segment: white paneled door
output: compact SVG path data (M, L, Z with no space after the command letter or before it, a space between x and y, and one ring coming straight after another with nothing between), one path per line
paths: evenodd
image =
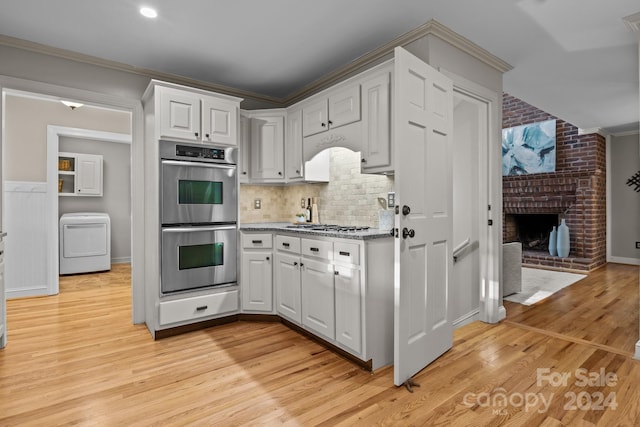
M453 86L452 81L402 48L396 48L394 68L396 113L394 119L395 154L397 163L395 178L396 199L399 209L396 219L397 233L395 252L394 383L400 386L450 348L453 342L453 329L449 309L449 281L452 269L452 164Z

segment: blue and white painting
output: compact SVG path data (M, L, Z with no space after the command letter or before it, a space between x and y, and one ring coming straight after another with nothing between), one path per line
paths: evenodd
M502 175L507 176L551 172L555 172L556 154L556 119L508 128L502 130Z

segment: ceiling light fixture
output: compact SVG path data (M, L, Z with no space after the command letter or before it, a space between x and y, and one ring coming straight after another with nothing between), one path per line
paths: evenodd
M156 10L152 8L148 7L143 7L140 9L140 13L145 17L150 18L156 18L158 15Z
M74 110L83 106L84 104L76 102L71 101L61 100L61 103L68 107L72 110Z

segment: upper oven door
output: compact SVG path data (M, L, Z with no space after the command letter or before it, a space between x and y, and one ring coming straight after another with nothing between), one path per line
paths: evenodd
M236 165L217 164L172 160L161 160L161 171L162 186L161 197L162 209L161 220L163 225L180 224L197 224L230 223L237 222L237 198Z

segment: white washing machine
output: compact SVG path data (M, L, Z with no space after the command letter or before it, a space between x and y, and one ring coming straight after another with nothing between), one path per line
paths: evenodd
M110 242L111 238L110 219L107 213L69 213L61 216L59 223L59 274L69 274L102 271L111 270Z

